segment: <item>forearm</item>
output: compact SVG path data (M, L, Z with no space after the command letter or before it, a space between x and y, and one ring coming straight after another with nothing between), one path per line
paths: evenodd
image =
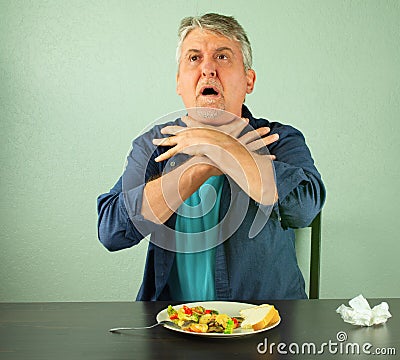
M213 166L209 160L203 157L195 156L174 170L148 182L145 186L143 196L141 213L144 218L158 224L164 223L178 208L182 203L185 200L189 197L211 176L219 174L219 171Z
M114 251L130 247L136 244L144 237L142 233L135 228L129 218L122 192L122 182L121 178L109 193L100 195L97 200L98 218L98 237L101 243L110 251Z
M277 201L277 191L274 176L274 172L272 162L268 155L260 155L250 150L236 139L231 138L222 146L215 146L206 150L205 155L224 173L233 179L240 187L244 191L254 200L259 203L265 205L271 205Z

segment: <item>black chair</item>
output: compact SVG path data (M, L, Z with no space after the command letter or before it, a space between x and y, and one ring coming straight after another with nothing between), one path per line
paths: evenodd
M314 219L310 225L311 229L311 245L310 262L309 285L309 299L318 299L320 290L320 260L321 238L321 211Z

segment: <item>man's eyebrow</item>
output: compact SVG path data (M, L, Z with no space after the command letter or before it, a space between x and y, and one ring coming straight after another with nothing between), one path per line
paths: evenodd
M218 52L222 51L226 51L226 50L231 52L232 54L233 52L232 48L224 46L223 47L217 48L216 51Z
M198 53L202 52L198 49L194 49L194 48L192 49L188 49L185 53L185 54L194 53Z
M233 52L232 48L224 46L222 47L218 47L220 48L215 49L215 52L228 51L232 53L234 53ZM193 48L186 50L185 54L194 53L201 53L201 50Z

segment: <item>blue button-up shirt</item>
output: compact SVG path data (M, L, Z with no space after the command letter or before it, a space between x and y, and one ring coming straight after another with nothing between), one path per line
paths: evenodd
M290 126L253 117L248 109L243 105L242 116L248 118L250 127L256 128L268 126L271 130L270 134L279 133L279 140L269 145L267 150L277 158L273 161L279 200L274 206L267 222L255 236L248 236L257 211L266 211L263 206L248 198L244 219L230 237L216 247L215 264L215 290L217 300L262 300L306 298L304 280L296 260L294 229L308 226L321 209L325 199L325 188L301 132ZM143 281L136 300L169 300L174 297L169 293L168 280L176 253L163 244L166 226L170 229L174 230L176 215L172 215L165 224L155 224L143 218L141 208L144 187L147 181L158 176L165 170L166 162L155 163L154 158L164 151L163 147L157 147L155 151L152 139L164 136L160 132L161 126L157 126L133 141L131 152L128 157L127 168L131 173L123 189L123 176L109 192L98 197L98 235L101 242L108 250L113 251L131 247L139 243L145 236L150 235ZM243 196L248 196L239 188L225 180L222 191L220 213L221 220L230 208L243 208ZM135 176L132 169L138 173L143 172L144 176Z

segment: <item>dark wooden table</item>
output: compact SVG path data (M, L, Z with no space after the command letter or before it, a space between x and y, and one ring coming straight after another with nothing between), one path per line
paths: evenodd
M214 339L179 333L162 327L119 334L108 333L108 329L119 326L142 326L154 323L156 314L169 304L164 302L59 303L0 303L0 359L38 359L42 360L49 359L59 360L68 359L184 359L323 359L368 359L379 358L396 359L400 357L400 299L386 299L392 316L385 325L370 327L359 327L345 323L335 311L338 306L343 303L347 304L347 300L328 300L273 301L283 320L280 325L269 331L232 339ZM371 306L381 303L381 299L369 300ZM348 340L338 341L343 336Z

